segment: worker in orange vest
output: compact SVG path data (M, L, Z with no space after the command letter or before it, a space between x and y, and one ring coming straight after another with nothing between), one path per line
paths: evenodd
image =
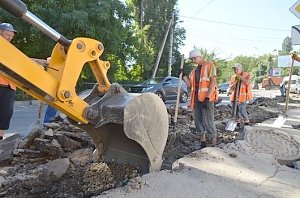
M294 52L290 55L292 55L292 59L294 59L296 61L300 62L300 57L296 54L298 53ZM291 126L294 128L295 129L300 129L300 124L296 124Z
M242 122L247 125L249 124L249 118L246 109L247 101L252 100L253 96L251 90L250 79L250 75L248 72L244 72L240 63L237 63L233 65L233 67L235 74L231 77L230 84L231 95L230 96L230 101L232 102L232 106L234 106L235 99L235 95L237 82L240 82L240 90L239 88L237 99L238 97L238 106L237 113L238 121Z
M16 90L16 86L3 77L0 76L0 140L2 140L4 135L4 131L8 129L9 128L10 120L12 116L13 112L13 107L15 98ZM16 31L11 24L7 23L1 23L0 26L0 34L3 38L9 42L12 40L16 32Z
M294 53L293 51L292 55L292 59L296 60L296 61L300 62L300 58L295 51Z
M210 139L212 146L216 145L217 139L217 132L216 127L214 121L214 104L218 99L216 82L217 72L216 66L213 62L205 61L202 56L200 50L194 48L188 55L197 66L191 72L189 76L186 76L184 70L181 70L183 78L187 86L191 88L191 99L190 106L194 114L194 119L197 132L200 136L201 149L202 148L206 147L206 134Z

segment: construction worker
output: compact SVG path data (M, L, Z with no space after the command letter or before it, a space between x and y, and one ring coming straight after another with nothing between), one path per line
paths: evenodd
M292 55L292 59L294 59L296 61L300 62L300 57L295 53L297 52L293 52ZM293 125L291 126L295 129L300 129L300 124L295 124L297 125Z
M292 59L296 60L296 61L300 62L300 57L295 53L297 52L293 52L292 55Z
M58 111L54 108L52 106L48 105L46 109L46 110L43 123L49 123L53 121L54 121Z
M247 101L252 100L253 96L251 90L250 79L250 75L248 72L244 72L240 63L237 63L233 65L233 67L235 74L231 77L230 84L231 95L230 96L230 101L232 102L232 106L234 106L235 98L236 91L237 93L237 98L238 106L237 104L238 110L237 108L238 121L242 122L246 125L250 124L249 123L249 118L246 109ZM236 90L236 87L238 82L240 82L240 89Z
M206 134L210 139L212 146L216 145L217 139L217 132L216 127L214 121L214 104L218 99L217 93L216 72L216 67L214 63L203 60L200 50L194 48L188 55L197 66L191 72L189 76L186 76L184 70L180 71L183 75L183 79L187 85L187 86L191 88L191 99L190 106L194 114L194 119L197 132L200 134L200 138L201 148L206 147Z
M54 121L58 111L53 107L49 105L48 105L46 109L45 116L44 114L44 119L43 123L48 123ZM47 64L46 69L48 65L49 66L51 58L52 57L48 57L46 61L46 66Z
M10 122L13 112L13 107L15 98L16 90L16 86L3 77L0 76L0 140L2 140L4 135L5 130L9 129ZM3 38L9 42L12 40L16 32L16 31L11 24L7 23L1 23L0 26L0 34Z
M280 89L279 87L281 94L281 96L284 97L286 96L286 87L285 89L286 83L285 82L281 82L280 85Z

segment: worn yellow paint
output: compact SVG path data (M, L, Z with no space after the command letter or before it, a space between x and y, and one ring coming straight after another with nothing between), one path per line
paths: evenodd
M299 5L295 7L295 10L300 13L300 5Z
M111 85L107 78L107 72L110 66L108 62L98 59L103 52L103 45L98 41L87 38L75 38L67 50L61 44L56 44L52 52L51 59L48 70L46 72L43 67L31 59L11 44L1 37L0 38L0 45L2 49L0 55L0 62L3 67L0 71L0 74L16 84L18 88L23 90L30 95L52 106L58 110L64 113L72 119L81 123L88 123L87 119L83 117L84 109L89 105L77 95L75 89L80 73L85 63L89 63L99 86L98 88L100 92L105 92L109 89Z

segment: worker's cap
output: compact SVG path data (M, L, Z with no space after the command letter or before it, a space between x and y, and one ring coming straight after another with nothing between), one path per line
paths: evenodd
M242 68L242 65L239 63L237 63L233 65L232 68Z
M3 30L9 31L12 32L17 33L17 32L10 23L1 23L0 25L0 29Z
M189 52L189 58L201 57L201 51L197 49L195 49Z

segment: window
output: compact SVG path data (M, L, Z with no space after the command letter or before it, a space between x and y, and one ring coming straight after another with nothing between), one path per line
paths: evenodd
M147 85L151 85L158 84L162 82L163 78L153 78L151 79L150 79L142 83L142 84Z
M172 84L177 85L178 85L179 81L179 80L175 78L173 79L172 80Z
M168 78L166 79L165 79L164 83L171 84L172 84L172 79Z

